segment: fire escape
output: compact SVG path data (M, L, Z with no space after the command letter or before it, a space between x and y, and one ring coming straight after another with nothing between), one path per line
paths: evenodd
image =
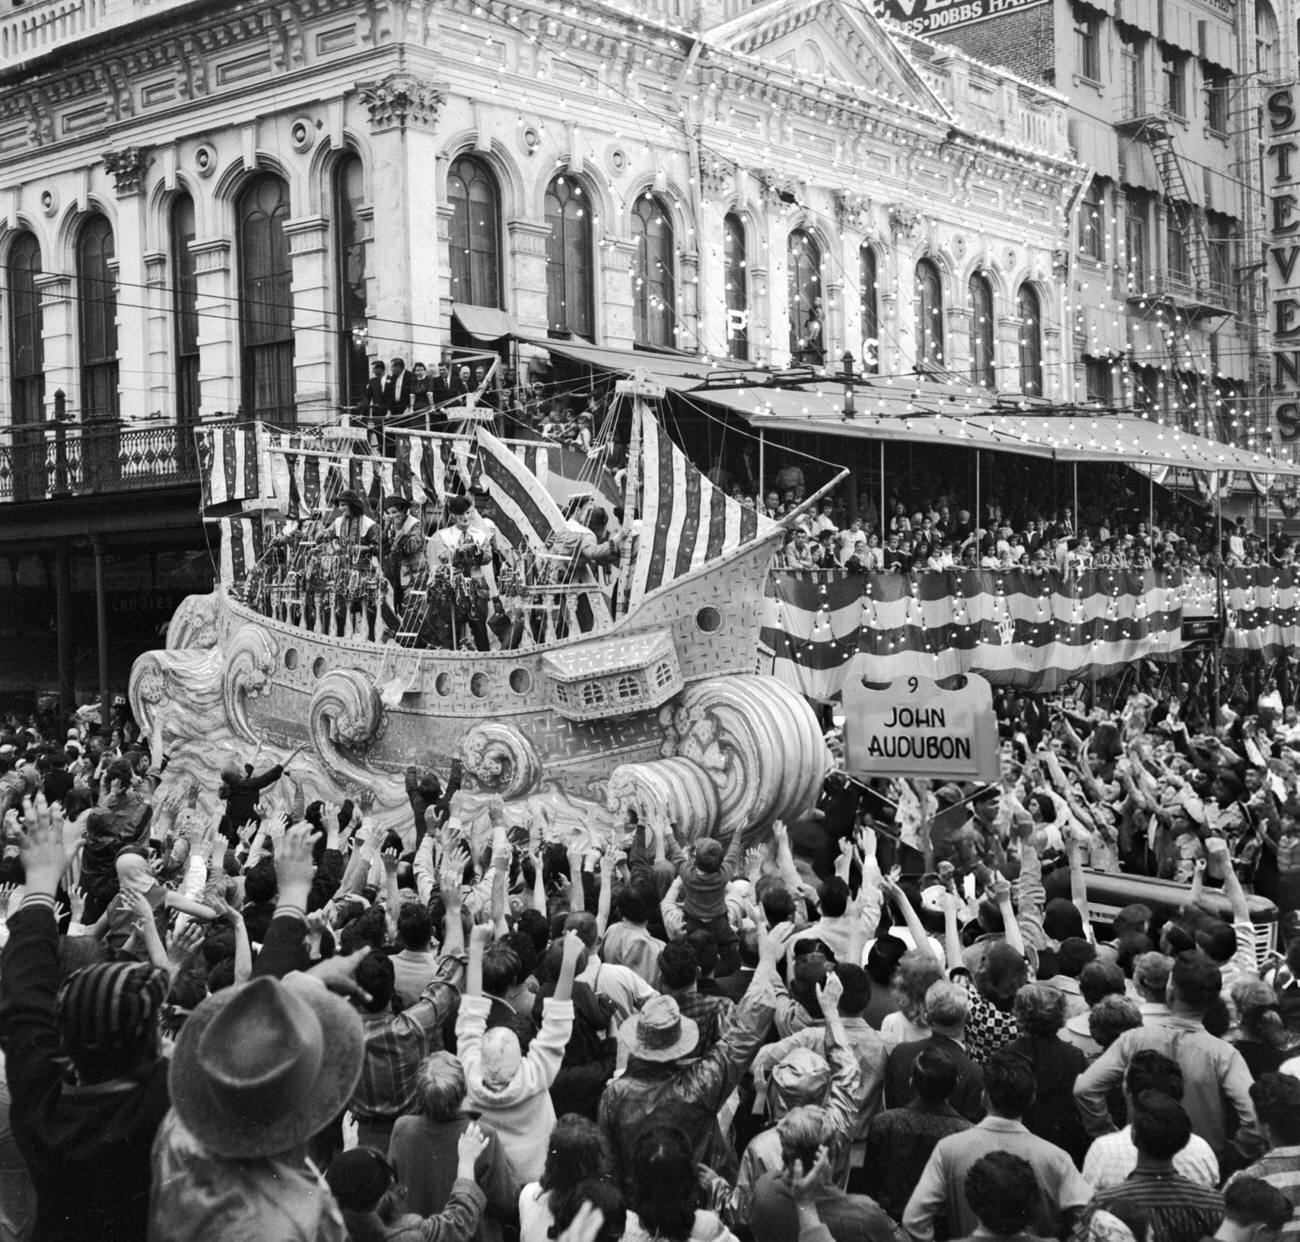
M1163 103L1128 97L1125 120L1115 126L1129 141L1123 156L1127 159L1140 158L1141 150L1149 151L1159 180L1166 230L1177 230L1182 261L1178 269L1170 259L1174 249L1168 243L1157 249L1156 262L1148 264L1145 287L1129 289L1128 302L1142 307L1142 319L1157 326L1164 343L1168 382L1179 386L1182 375L1197 375L1195 408L1189 430L1205 431L1224 440L1230 439L1228 423L1218 412L1214 382L1217 331L1235 314L1236 295L1232 287L1216 277L1204 217L1191 193L1185 164L1176 147L1173 118ZM1188 337L1193 326L1210 334L1211 364L1208 371L1190 347Z

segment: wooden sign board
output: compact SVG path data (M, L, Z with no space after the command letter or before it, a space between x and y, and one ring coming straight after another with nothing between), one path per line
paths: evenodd
M944 690L934 680L916 676L901 678L882 689L872 689L854 679L843 690L847 772L858 777L900 777L993 782L999 777L997 726L989 683L977 675L965 675L965 684L957 690Z

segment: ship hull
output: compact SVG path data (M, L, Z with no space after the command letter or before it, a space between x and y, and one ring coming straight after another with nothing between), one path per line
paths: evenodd
M307 748L292 770L306 799L364 796L377 820L409 837L413 830L402 781L408 767L445 773L456 758L466 772L465 814L476 814L490 797L504 798L516 823L545 816L561 836L608 831L631 809L668 816L684 835L760 830L774 818L793 818L811 808L824 775L827 756L808 705L773 678L755 672L762 588L772 543L763 539L650 595L608 629L535 649L479 653L407 648L317 634L256 612L221 592L185 601L169 628L167 649L142 655L132 672L130 694L137 720L150 729L161 711L173 781L197 782L206 801L213 802L221 766ZM628 670L617 679L600 672L622 661ZM636 665L642 651L654 653L654 664Z

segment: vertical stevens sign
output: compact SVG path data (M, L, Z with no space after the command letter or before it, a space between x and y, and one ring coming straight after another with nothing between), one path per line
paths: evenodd
M1274 376L1273 423L1282 442L1293 442L1300 439L1300 110L1300 88L1293 84L1271 90L1267 95L1268 139L1265 163L1265 182L1269 208L1269 248L1267 270L1274 353Z

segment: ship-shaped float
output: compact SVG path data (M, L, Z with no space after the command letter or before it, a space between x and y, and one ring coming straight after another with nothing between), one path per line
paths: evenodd
M766 573L785 528L723 493L690 462L656 419L654 388L639 377L619 385L618 399L632 406L627 464L619 473L626 537L616 562L597 573L574 560L556 570L550 546L564 516L539 464L546 444L509 443L468 422L452 433L395 432L376 457L345 428L291 436L257 424L208 429L200 440L208 514L224 506L220 583L211 595L187 597L170 622L165 649L142 654L131 671L130 700L137 719L149 730L161 719L171 787L198 787L203 804L214 809L221 768L253 762L258 770L302 747L289 772L306 800L363 796L375 821L410 838L414 826L403 781L409 766L446 776L453 759L464 765L460 817L481 822L490 799L502 798L511 825L535 824L556 840L606 837L632 811L669 820L683 837L761 832L777 818L791 820L812 809L829 761L814 713L800 696L757 668L761 601ZM496 650L439 649L413 643L410 597L398 624L381 625L382 600L339 605L305 574L271 571L270 520L326 513L337 487L349 482L381 500L385 489L434 504L472 479L490 514L523 545L516 570L500 574L514 615L526 617L522 640Z

